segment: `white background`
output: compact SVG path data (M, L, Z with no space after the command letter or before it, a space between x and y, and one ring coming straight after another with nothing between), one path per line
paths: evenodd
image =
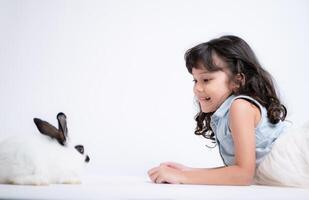
M56 125L56 115L60 110L68 115L68 126L71 139L84 144L91 158L88 172L104 174L130 175L134 174L145 175L148 169L166 160L181 162L189 166L210 167L222 164L216 150L208 150L205 146L205 140L193 134L195 124L193 119L196 109L193 101L192 78L186 70L183 55L188 48L224 34L232 34L240 36L250 44L263 66L272 73L278 85L283 101L287 106L290 120L299 125L308 120L308 66L309 4L307 0L273 1L262 0L254 1L241 0L227 1L188 0L118 1L34 1L0 0L0 136L39 134L32 121L32 117L40 117Z

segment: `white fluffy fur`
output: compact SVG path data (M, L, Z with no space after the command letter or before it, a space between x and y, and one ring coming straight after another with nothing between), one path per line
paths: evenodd
M61 146L58 142L38 133L27 137L28 138L20 137L10 137L0 142L0 183L11 184L21 184L42 185L46 185L56 183L80 183L80 176L85 164L85 156L80 154L72 146Z
M273 147L271 152L267 155L263 161L257 169L255 179L257 184L270 185L284 186L301 187L309 187L309 122L304 127L296 129L292 129L288 130L285 134L278 138Z

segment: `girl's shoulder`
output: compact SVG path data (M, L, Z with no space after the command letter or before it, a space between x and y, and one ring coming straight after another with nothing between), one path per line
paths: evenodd
M245 105L249 105L257 107L259 109L260 113L264 115L265 111L266 113L266 108L260 104L257 100L250 96L244 95L240 95L236 96L234 94L230 100L229 105L230 108L234 102L238 102L239 104L243 104L245 107ZM249 104L245 103L248 102Z
M257 126L261 120L262 112L262 111L259 105L258 105L250 99L242 98L235 98L231 103L229 114L231 115L229 116L237 119L235 120L240 119L243 121L252 119L253 121L254 119L254 127L258 127Z
M236 96L237 95L232 95L228 97L216 111L212 116L212 121L219 121L219 120L227 117L230 111L231 107L231 105L235 102L241 102L245 105L249 105L250 104L245 104L245 101L246 101L256 106L260 111L263 117L266 113L267 116L267 112L266 110L258 101L253 98L249 96L244 95L240 95ZM245 100L244 101L238 101L238 99L243 100Z
M260 108L261 107L263 107L257 100L250 96L244 95L236 95L238 96L233 95L231 99L230 104L231 104L235 101L237 100L244 103L246 101L251 103L255 105ZM244 101L241 101L242 100Z

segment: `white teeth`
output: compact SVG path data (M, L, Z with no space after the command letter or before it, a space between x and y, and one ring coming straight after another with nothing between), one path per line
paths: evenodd
M200 100L204 101L208 101L212 98L208 97L204 97L206 98L199 98Z

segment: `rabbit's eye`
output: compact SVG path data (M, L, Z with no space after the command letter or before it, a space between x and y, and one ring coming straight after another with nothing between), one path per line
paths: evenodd
M83 154L84 153L84 149L83 145L76 145L75 148L79 153Z

